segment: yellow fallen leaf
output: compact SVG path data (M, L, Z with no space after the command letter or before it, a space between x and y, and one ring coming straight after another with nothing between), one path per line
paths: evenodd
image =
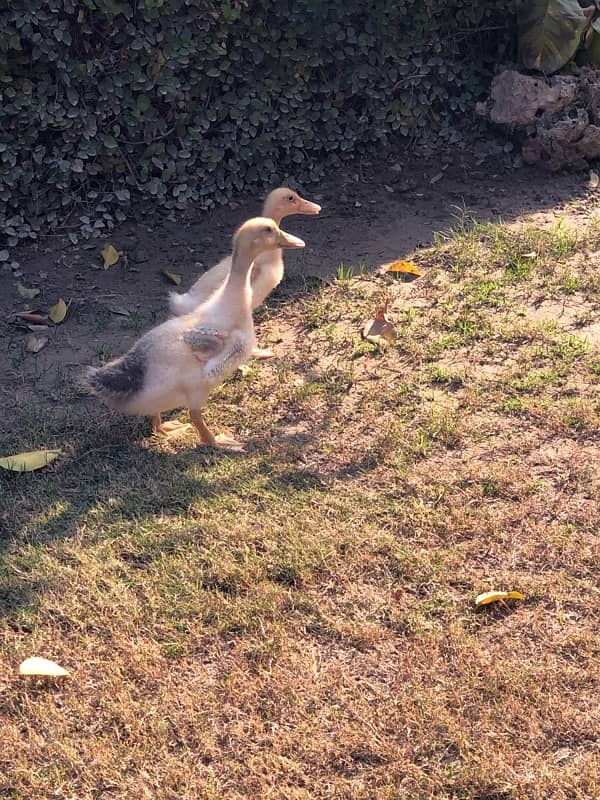
M71 675L68 671L54 662L41 657L30 657L21 663L19 667L19 671L21 675L41 676L52 677L66 677Z
M20 296L26 299L32 299L40 294L40 288L29 288L25 286L21 283L17 282L16 286L18 292Z
M166 276L171 282L177 285L180 285L182 280L181 276L179 274L163 270L162 269L162 274Z
M490 591L476 596L475 602L476 606L486 605L490 603L508 599L516 599L521 600L525 599L525 595L517 591Z
M385 272L409 274L418 277L422 275L422 272L412 261L398 260L390 264L385 268Z
M374 319L370 320L364 325L362 333L364 338L377 343L385 342L393 344L397 341L397 333L395 328L388 318L384 310L379 310L376 314Z
M62 450L38 450L36 451L29 451L0 458L0 467L9 470L17 472L27 472L36 470L44 467L56 459Z
M101 253L103 257L104 263L104 270L108 269L116 264L119 260L120 254L112 244L108 244L102 249Z
M48 314L50 318L55 324L59 324L64 320L67 313L67 306L64 300L61 297L56 304L49 309Z

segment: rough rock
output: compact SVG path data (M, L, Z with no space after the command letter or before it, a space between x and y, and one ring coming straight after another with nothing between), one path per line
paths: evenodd
M566 108L575 101L577 94L577 78L570 76L557 76L547 79L524 75L514 70L505 70L493 79L491 90L491 98L490 119L497 124L516 126L524 126L534 123L540 112L558 112Z
M597 69L585 67L580 70L580 84L581 82L586 107L594 125L600 125L600 74Z
M566 168L585 168L590 166L589 162L600 158L600 69L589 66L581 66L576 75L557 75L548 79L521 74L514 70L506 70L496 76L492 84L490 99L487 104L480 104L476 112L486 114L491 121L509 128L513 140L520 139L522 160L528 163L540 163L554 170Z
M587 112L583 109L577 109L577 113L576 117L572 118L561 119L546 131L550 134L558 146L565 146L575 142L582 137L589 123L589 118Z
M589 125L589 117L585 109L577 109L576 117L560 119L554 123L545 120L546 128L540 123L537 130L536 135L525 140L522 146L522 158L527 163L536 163L541 162L547 165L550 169L556 170L566 167L583 168L587 166L587 158L597 158L600 154L600 129L593 125Z
M577 143L578 150L585 158L591 160L600 158L600 127L593 125L589 125L586 129L581 139Z

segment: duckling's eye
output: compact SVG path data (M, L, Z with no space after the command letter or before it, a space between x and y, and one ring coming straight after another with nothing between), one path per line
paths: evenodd
M295 202L295 199L293 195L289 195L287 199L291 202Z
M263 232L270 233L272 233L272 229L269 227L265 227L263 230Z

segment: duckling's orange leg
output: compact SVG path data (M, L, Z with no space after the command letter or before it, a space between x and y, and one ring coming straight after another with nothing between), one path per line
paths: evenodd
M236 440L223 435L219 435L215 436L209 429L204 421L201 411L196 409L190 409L189 412L192 423L198 433L202 443L212 447L226 449L239 452L243 451L243 446Z

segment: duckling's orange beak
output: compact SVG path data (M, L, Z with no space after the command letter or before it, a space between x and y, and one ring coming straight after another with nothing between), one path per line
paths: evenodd
M301 239L292 235L287 233L280 229L279 232L279 239L278 244L280 248L301 248L305 247L305 242Z
M300 197L298 207L295 211L295 213L310 215L314 215L319 214L321 210L321 206L318 204L304 199Z

